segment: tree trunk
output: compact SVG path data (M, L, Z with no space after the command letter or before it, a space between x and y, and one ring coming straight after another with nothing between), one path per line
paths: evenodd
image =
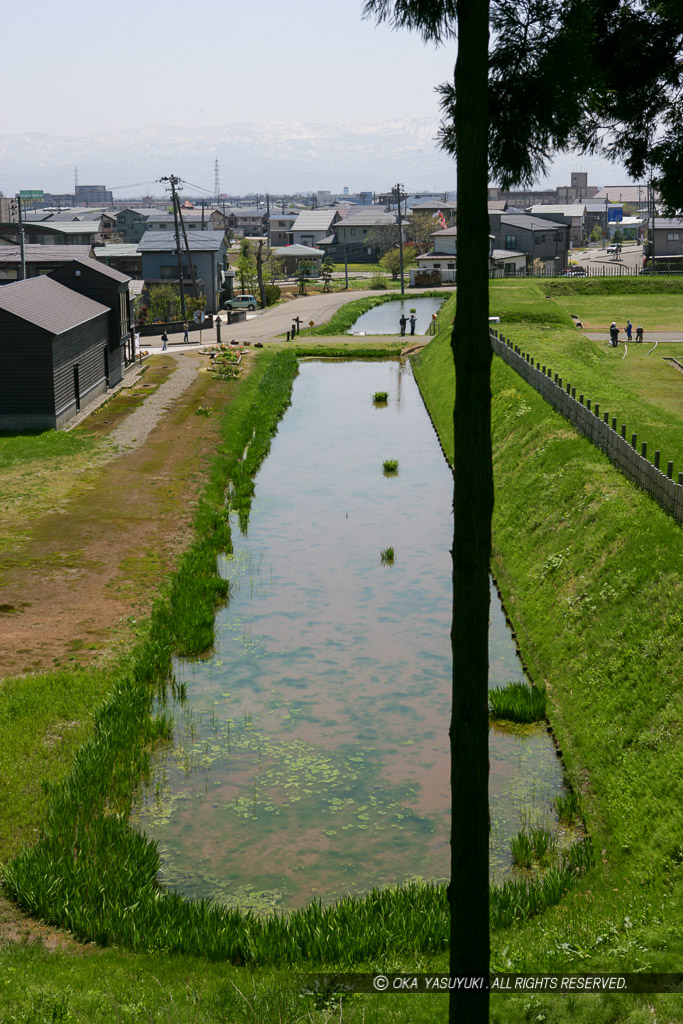
M453 656L453 705L450 731L452 796L450 908L451 914L451 974L482 977L487 987L490 955L489 914L488 708L488 659L489 577L493 491L490 419L490 370L492 355L488 327L488 110L487 97L489 0L458 0L458 54L455 72L456 96L455 124L457 151L457 309L452 341L456 378L454 418L455 435L452 652ZM449 1020L461 1024L488 1024L489 993L485 988L451 991Z

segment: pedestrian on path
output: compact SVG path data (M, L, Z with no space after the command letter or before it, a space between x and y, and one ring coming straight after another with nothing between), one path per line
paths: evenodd
M630 342L632 339L632 325L631 321L627 319L627 321L625 329L627 341Z
M610 340L612 347L617 348L618 346L618 342L619 330L616 324L616 322L612 322L610 329Z
M185 343L189 343L189 324L188 322L184 322L183 326L184 336L184 341Z
M400 331L401 336L405 336L406 331L407 319L403 313L399 319Z
M161 338L162 342L162 351L166 351L167 349L168 337L166 332L165 330L162 334Z
M642 343L643 341L644 330L641 325L636 328L636 343Z
M412 337L415 333L416 323L416 317L413 312L410 317L410 333Z

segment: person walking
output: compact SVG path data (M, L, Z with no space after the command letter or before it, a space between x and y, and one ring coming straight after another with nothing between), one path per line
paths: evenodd
M612 322L610 329L610 339L612 347L618 348L618 342L619 330L616 324L616 322Z
M410 317L410 334L412 337L415 333L416 323L416 317L413 312Z
M400 331L401 336L405 336L406 331L407 319L403 313L399 319Z
M641 325L636 328L636 343L642 343L643 341L644 330Z
M165 330L162 334L161 338L162 342L162 351L166 351L167 349L168 337L166 332Z
M629 343L632 339L632 324L630 320L627 320L625 331L627 340Z
M189 343L189 323L184 321L183 325L184 337L184 341L185 343Z

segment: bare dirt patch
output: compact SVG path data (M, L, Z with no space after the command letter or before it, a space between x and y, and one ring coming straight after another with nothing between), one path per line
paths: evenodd
M131 450L100 452L66 486L62 477L54 491L52 508L44 497L40 513L27 522L1 557L2 587L0 598L0 665L4 676L47 670L61 664L85 664L115 645L127 644L134 632L135 619L149 611L154 595L190 539L192 515L200 486L217 443L220 410L234 393L234 385L198 371L190 386L171 402L140 447ZM79 428L106 434L145 402L139 388L114 400ZM174 371L173 360L159 357L163 365L147 375L150 395ZM200 370L209 360L194 354L178 358L194 360ZM199 404L216 412L210 417L194 414Z

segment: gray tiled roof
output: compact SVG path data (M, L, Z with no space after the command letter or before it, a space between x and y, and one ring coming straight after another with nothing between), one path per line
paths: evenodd
M325 210L319 210L301 211L293 225L291 230L296 232L313 230L311 231L322 230L327 231L330 227L334 219L338 217L338 211L329 209Z
M501 225L512 226L517 226L527 230L538 231L548 230L553 228L558 229L565 229L568 225L521 213L517 214L509 211L501 215Z
M376 208L369 207L356 209L346 215L340 226L344 227L361 225L370 226L397 225L396 215Z
M94 247L94 251L95 257L99 260L105 259L109 257L140 257L137 243L109 243L107 244Z
M45 231L53 233L73 234L84 233L96 234L100 232L100 220L96 221L67 221L53 222L55 221L41 222L34 226L40 231Z
M58 283L48 276L42 276L6 285L0 288L0 308L55 335L59 335L78 325L89 321L104 313L109 314L109 308L74 291Z
M48 262L69 262L74 259L89 258L93 248L89 245L43 245L29 242L25 247L25 258L27 263ZM20 261L20 245L0 245L0 263L12 263Z
M73 261L120 283L124 283L130 280L129 276L115 269L110 267L96 259L86 258L81 258Z
M146 231L138 245L139 252L151 251L160 252L176 251L176 240L174 231ZM196 231L188 232L187 238L190 251L218 251L225 239L225 231ZM181 251L186 251L184 239L181 234Z

